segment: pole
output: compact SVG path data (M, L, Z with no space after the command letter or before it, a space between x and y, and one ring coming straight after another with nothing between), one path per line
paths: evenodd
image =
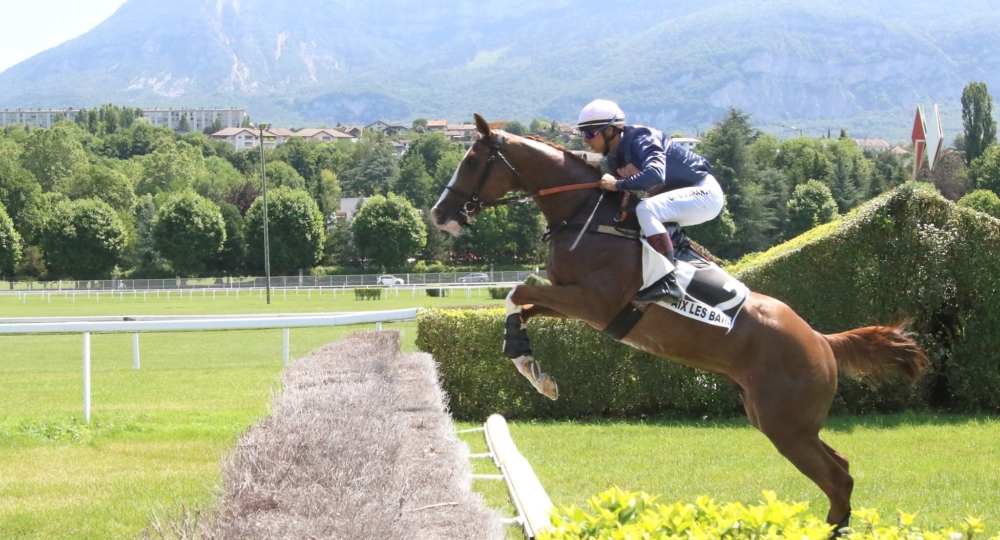
M132 336L133 360L134 368L136 370L140 370L140 358L139 337L139 333L133 333Z
M83 332L83 385L84 401L83 405L84 411L84 419L86 423L90 422L91 385L90 352L90 332Z
M261 163L262 189L263 217L264 250L267 297L267 304L270 305L271 301L271 281L269 259L268 215L267 194L265 167L264 142L263 133L264 129L271 127L266 124L259 124Z

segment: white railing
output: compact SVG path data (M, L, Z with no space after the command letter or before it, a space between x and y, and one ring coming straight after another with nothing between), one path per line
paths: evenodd
M246 277L229 276L209 278L129 279L95 280L12 281L0 281L0 292L25 291L97 291L167 290L207 289L257 289L266 287L266 277ZM514 283L523 281L528 275L535 273L543 278L547 275L545 269L537 272L526 271L464 272L432 273L401 273L392 275L408 285L462 284L464 279L470 283ZM382 275L374 274L353 275L299 276L271 276L271 288L348 288L379 285ZM484 282L480 282L477 276L469 278L470 274L484 274L489 278Z
M163 332L262 329L283 329L283 364L287 366L289 354L290 328L316 327L376 323L376 329L380 329L382 322L413 320L420 308L350 313L340 313L222 316L132 316L85 318L40 318L0 319L0 335L27 334L52 334L81 333L83 337L83 398L84 420L89 423L90 419L91 388L90 365L90 333L132 333L134 369L140 369L139 340L137 335L141 332Z

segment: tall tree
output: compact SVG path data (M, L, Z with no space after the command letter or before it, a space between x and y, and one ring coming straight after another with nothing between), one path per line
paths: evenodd
M15 229L13 222L8 215L3 205L4 204L0 204L0 274L7 276L11 276L22 255L21 244L21 238Z
M408 151L400 160L400 169L398 178L393 188L394 192L406 198L417 208L429 208L434 201L433 180L426 170L423 156L418 152Z
M978 190L985 189L1000 194L1000 145L994 144L985 149L983 153L973 161L969 168L969 174L972 180L973 187Z
M43 196L41 186L37 183L32 174L20 165L20 148L12 139L0 139L0 204L4 205L16 229L24 240L34 244L41 229L45 216L48 211L47 202Z
M157 251L170 262L172 268L179 274L191 276L204 270L206 260L215 255L221 250L226 238L225 224L221 212L216 204L192 191L187 191L170 197L158 210L152 229L153 240Z
M34 174L35 178L42 187L43 191L52 191L62 184L68 182L86 166L87 162L86 154L80 142L74 138L68 130L61 127L50 129L37 129L32 131L25 143L24 150L20 157L23 167Z
M996 135L997 126L992 114L993 106L993 100L984 82L972 82L964 88L961 99L964 130L965 156L966 163L970 164L976 159L983 154L987 147L997 142Z
M354 217L351 226L355 247L359 255L369 267L393 269L402 267L408 258L416 256L426 242L425 224L416 209L403 197L391 193L384 197L379 195L367 199Z
M314 266L320 259L325 241L325 224L317 204L307 192L280 187L268 192L268 215L269 255L272 271L280 273L289 273ZM263 234L263 215L262 198L257 198L246 212L245 234L247 241L247 265L256 271L264 268Z
M126 244L126 234L122 223L113 209L106 203L97 199L85 199L77 201L65 201L58 204L47 221L41 238L47 262L53 274L60 276L70 276L80 279L94 279L106 277L120 263Z
M792 238L817 226L834 220L838 215L836 203L829 188L821 182L815 180L811 180L797 186L787 204L788 208L787 216L784 230L786 238Z

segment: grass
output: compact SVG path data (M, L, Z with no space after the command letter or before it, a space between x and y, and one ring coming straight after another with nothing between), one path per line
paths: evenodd
M585 506L588 498L615 485L627 490L642 490L660 496L666 502L693 501L702 494L717 500L759 504L762 490L773 490L785 501L809 501L812 512L823 518L829 506L824 495L775 451L768 441L742 419L722 422L510 422L510 429L516 445L530 463L556 506ZM890 522L897 509L918 514L916 524L928 528L946 524L956 526L967 515L985 518L987 536L1000 532L1000 478L995 474L1000 467L1000 419L906 414L887 416L832 418L822 436L825 440L850 458L856 483L853 498L854 508L875 508ZM478 480L474 487L482 490L490 506L510 512L506 496ZM462 435L474 447L481 444L482 433ZM495 469L490 463L477 466L477 473Z
M281 370L281 329L252 331L165 333L141 334L142 370L132 370L131 339L127 334L92 334L92 423L82 423L82 340L80 335L0 336L0 527L0 538L132 538L146 526L148 516L158 509L175 512L181 505L211 507L222 462L239 434L266 413ZM77 295L76 302L53 295L51 304L35 296L20 304L15 296L0 296L0 313L7 317L160 314L208 314L371 310L495 303L485 298L407 296L363 303L347 297L277 295L269 307L261 298L200 298L196 292L194 299L131 299L127 294L122 302ZM349 327L291 329L291 356L295 358L356 331L373 329L372 324ZM415 322L383 324L385 330L401 330L404 350L415 350Z
M0 538L114 538L135 536L157 508L211 507L220 468L236 437L266 412L281 369L281 330L220 332L142 334L142 370L133 371L129 335L92 335L93 422L82 424L81 336L0 336ZM716 422L510 422L513 439L535 470L556 505L583 504L591 496L613 485L660 495L667 501L691 500L704 493L720 501L759 502L762 489L775 490L784 500L809 501L816 514L826 514L826 499L743 420ZM909 415L833 418L822 436L851 459L855 480L854 507L875 507L886 517L898 508L917 513L919 525L954 524L967 514L985 517L988 535L1000 531L1000 446L1000 422L995 418ZM0 295L0 313L5 317L101 315L267 313L391 309L499 303L477 295L434 298L400 292L400 297L363 302L347 297L276 295L270 307L261 298L164 298L84 299L30 297L20 304L16 296ZM297 358L322 345L371 326L291 330L292 358ZM477 479L473 484L492 506L508 516L513 514L504 483ZM415 323L385 324L383 328L401 330L404 350L414 350ZM481 432L461 435L474 452L486 452ZM497 473L490 460L476 460L475 473ZM520 537L511 527L508 538Z

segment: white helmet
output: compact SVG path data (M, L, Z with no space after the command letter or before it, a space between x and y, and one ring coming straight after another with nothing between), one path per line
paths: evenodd
M609 100L601 99L596 99L585 106L580 113L578 119L577 129L601 129L613 125L619 127L625 126L625 114L616 103Z

